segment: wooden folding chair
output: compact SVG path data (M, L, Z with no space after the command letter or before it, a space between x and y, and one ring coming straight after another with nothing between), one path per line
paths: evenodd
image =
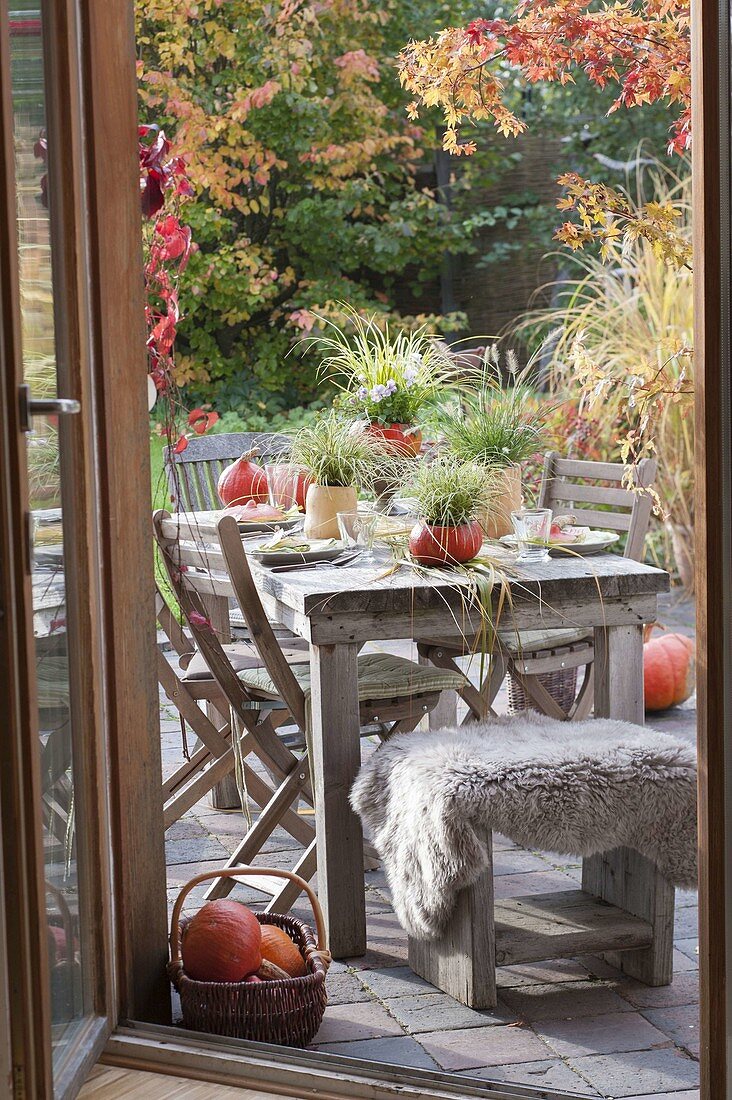
M293 870L307 881L316 871L316 847L313 829L293 808L301 800L313 805L307 742L309 731L309 663L295 662L283 649L263 609L235 519L225 516L212 525L198 528L192 518L157 512L154 518L156 536L174 589L200 654L205 661L242 730L241 756L253 753L266 767L275 785L265 806L260 800L261 778L256 792L250 781L251 767L247 772L247 788L263 810L227 863L228 868L250 863L276 827L282 824L306 849ZM386 736L412 729L438 704L441 690L456 690L466 682L462 673L423 667L404 658L376 652L359 657L359 689L362 724L370 732L376 714ZM261 664L235 671L229 655L208 624L204 595L236 596ZM284 913L297 898L298 890L289 883L278 888L267 910ZM301 755L284 743L277 730L288 721L293 722L304 738ZM225 896L232 887L231 880L218 880L207 892L206 898Z
M469 684L460 693L469 709L463 724L494 714L492 706L507 672L522 689L528 702L540 712L561 720L581 719L589 716L594 700L594 632L569 626L563 630L517 632L500 623L488 665L488 672L479 688ZM538 506L552 508L555 514L574 513L578 525L613 531L626 536L624 557L641 560L652 507L651 495L620 486L626 469L622 464L565 459L555 452L546 454ZM566 710L547 689L544 677L552 672L584 668L581 687ZM471 652L470 647L456 645L454 640L445 639L425 642L419 646L420 656L441 668L457 669L456 658ZM653 484L657 469L656 459L641 460L635 476L638 488L648 489Z

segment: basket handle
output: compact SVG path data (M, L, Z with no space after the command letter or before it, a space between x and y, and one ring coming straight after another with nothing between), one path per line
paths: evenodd
M315 917L317 937L317 952L322 958L327 968L331 960L327 944L327 939L322 909L316 895L308 883L293 872L281 869L272 869L248 866L241 866L236 868L211 871L200 874L192 879L181 888L172 911L170 936L171 960L173 964L182 964L180 921L180 915L185 899L191 890L204 881L217 878L228 878L251 875L280 877L296 883L307 896Z

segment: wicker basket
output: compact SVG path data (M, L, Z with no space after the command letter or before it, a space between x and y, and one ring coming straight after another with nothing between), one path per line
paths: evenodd
M576 667L556 670L551 672L538 675L537 679L549 694L558 704L566 714L570 712L576 698L577 688L578 669ZM524 711L538 709L535 705L527 696L521 683L513 674L509 672L508 679L508 691L509 713L514 714Z
M309 885L292 872L264 868L243 867L200 874L182 888L175 903L171 920L171 960L168 966L169 978L180 995L184 1026L191 1030L286 1046L305 1047L312 1041L320 1027L327 1002L326 975L331 959L326 946L323 916L318 900ZM181 911L186 895L198 884L212 878L234 877L242 875L278 876L295 882L307 895L313 909L317 931L317 943L312 931L305 923L289 915L256 914L261 924L272 924L284 930L298 946L305 959L308 972L305 976L256 983L236 982L206 982L193 980L185 973L181 953Z

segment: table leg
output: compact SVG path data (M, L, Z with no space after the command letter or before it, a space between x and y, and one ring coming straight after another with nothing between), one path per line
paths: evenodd
M428 724L430 729L437 729L452 728L457 726L458 694L454 691L443 691L436 707L429 713ZM418 657L419 664L432 667L432 662L420 653Z
M230 615L229 598L210 595L204 595L202 599L207 615L220 642L225 644L231 641ZM241 801L233 770L212 787L209 797L213 808L228 810L242 808ZM222 714L213 704L207 703L206 711L209 718L219 729L231 719L228 714Z
M641 981L654 986L669 984L672 979L674 888L652 862L631 849L621 848L583 860L582 886L584 890L649 921L653 928L654 937L652 947L636 951L608 953L604 955L608 962ZM595 717L611 717L644 724L643 684L643 645L642 626L618 626L595 629Z
M360 765L360 726L358 692L357 645L349 644L311 646L312 755L317 841L318 895L324 914L330 950L335 958L363 955L366 949L365 895L363 873L363 838L360 820L350 807L349 793Z

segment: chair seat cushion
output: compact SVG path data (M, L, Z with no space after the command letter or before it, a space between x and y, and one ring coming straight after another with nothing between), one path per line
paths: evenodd
M222 646L236 674L249 669L262 668L262 661L254 647L243 643L234 643ZM195 681L208 680L213 678L209 668L200 652L196 651L190 660L181 679L185 681ZM306 642L303 647L282 647L290 665L298 661L309 662L309 652Z
M360 701L410 698L419 695L438 693L444 690L458 690L467 684L467 679L461 673L418 664L408 659L386 653L378 652L361 654L358 659L358 684ZM273 697L279 694L265 667L245 668L238 672L238 677L251 692ZM310 693L310 664L294 664L291 669L307 698Z
M586 628L566 629L519 631L499 631L499 638L502 646L510 655L531 653L593 641L593 631Z

